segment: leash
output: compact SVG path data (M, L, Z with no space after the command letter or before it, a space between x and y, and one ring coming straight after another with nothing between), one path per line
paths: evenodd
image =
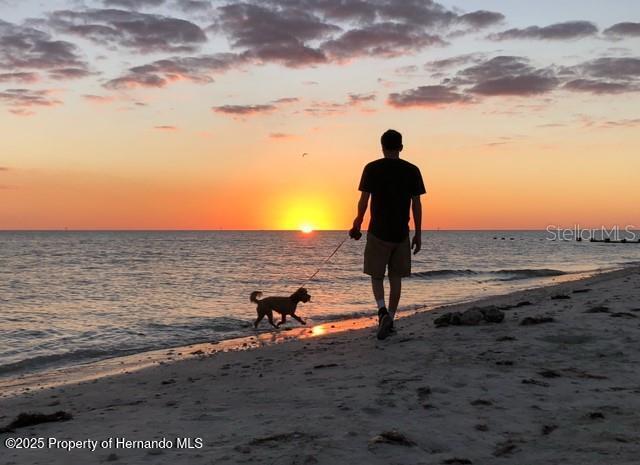
M349 238L349 236L348 236L343 239L333 251L321 264L310 277L305 280L299 287L303 287L308 283L318 274L321 269L338 251L342 246Z

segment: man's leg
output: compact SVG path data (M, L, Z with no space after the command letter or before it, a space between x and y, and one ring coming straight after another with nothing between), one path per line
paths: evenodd
M390 289L389 306L388 308L391 318L394 319L399 303L401 295L401 282L402 278L399 276L389 276Z
M384 282L383 278L379 278L371 277L371 281L374 298L376 301L378 309L385 307L384 298Z

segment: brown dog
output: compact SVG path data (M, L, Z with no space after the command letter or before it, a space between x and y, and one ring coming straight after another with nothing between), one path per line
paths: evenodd
M262 299L258 299L263 293L259 291L253 291L250 296L250 301L257 304L257 312L258 316L253 326L256 328L262 319L267 316L270 324L276 328L286 322L286 316L288 315L304 325L307 323L294 313L299 302L307 303L312 299L305 288L300 288L289 297L269 297ZM276 325L273 320L273 311L281 314L281 320Z

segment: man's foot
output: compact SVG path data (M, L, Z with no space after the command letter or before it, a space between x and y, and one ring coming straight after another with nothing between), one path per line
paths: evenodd
M393 327L393 322L386 308L383 307L378 310L379 324L377 334L377 338L380 340L386 339L389 335L391 331L392 325Z

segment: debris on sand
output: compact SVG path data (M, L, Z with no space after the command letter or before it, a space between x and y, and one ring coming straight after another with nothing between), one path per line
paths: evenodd
M584 311L584 313L609 313L609 309L608 307L603 305L598 305L600 306L593 307Z
M35 425L43 423L67 421L72 419L73 417L70 413L63 411L59 411L51 414L35 413L21 413L10 423L6 426L0 429L0 433L12 432L16 429Z
M249 442L249 445L254 446L259 446L278 447L282 442L297 441L309 438L309 435L297 431L292 432L276 434L260 438L255 438Z
M459 458L455 457L453 458L447 459L442 462L443 464L450 465L471 465L473 462L471 460L464 458Z
M497 444L494 450L493 455L496 457L500 457L509 455L514 452L517 448L516 444L513 441L509 440L504 442Z
M565 300L570 299L570 296L565 294L559 294L551 296L551 300Z
M436 327L443 327L452 325L456 326L460 325L471 326L479 325L482 321L489 323L499 323L503 321L505 316L504 312L495 306L489 306L485 307L473 307L468 309L463 312L450 312L442 315L435 319L434 323Z
M415 442L410 439L402 433L401 433L396 430L389 431L383 432L381 434L374 437L369 440L371 445L376 444L382 444L380 443L398 445L409 447L415 446Z
M557 429L557 425L553 424L551 425L543 425L542 430L542 434L544 435L548 435L552 432Z
M535 325L545 323L551 322L555 321L553 317L539 316L535 316L533 317L527 317L523 319L520 323L521 326Z

